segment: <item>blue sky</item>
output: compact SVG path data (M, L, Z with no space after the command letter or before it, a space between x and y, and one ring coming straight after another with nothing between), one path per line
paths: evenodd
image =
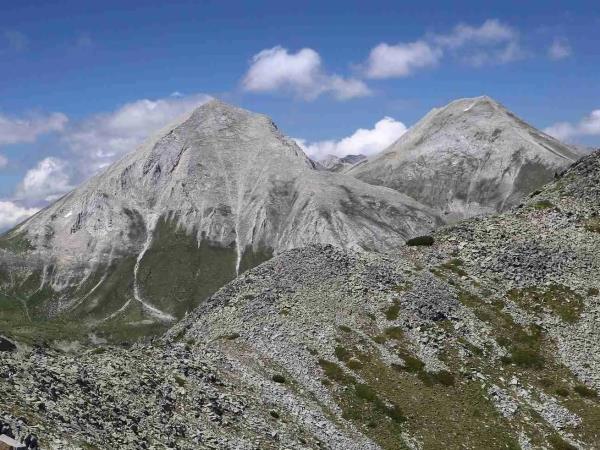
M165 1L101 1L0 1L0 228L6 227L72 187L131 148L153 129L211 96L270 115L285 133L299 139L313 154L377 151L429 111L454 99L488 94L529 122L568 141L589 145L600 145L600 5L597 1L455 2L345 1Z

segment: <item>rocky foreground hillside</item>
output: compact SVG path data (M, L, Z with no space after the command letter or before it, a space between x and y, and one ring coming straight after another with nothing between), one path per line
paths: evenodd
M23 433L36 429L44 448L190 448L468 449L600 449L600 327L600 153L584 158L513 211L444 228L429 238L417 239L392 254L357 253L330 246L311 246L286 252L234 279L155 342L127 347L103 346L78 348L62 343L62 349L20 344L17 351L0 351L0 402L3 419Z

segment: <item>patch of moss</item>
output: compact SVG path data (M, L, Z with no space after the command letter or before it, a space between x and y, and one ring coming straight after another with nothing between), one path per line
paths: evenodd
M358 360L353 358L346 362L346 366L351 369L353 370L357 370L362 368L363 364Z
M596 218L594 219L590 219L585 222L584 227L587 231L595 233L600 233L600 219Z
M509 298L522 307L540 314L547 308L554 312L565 322L572 323L578 320L583 309L583 300L581 296L569 287L557 284L553 284L547 286L531 287L520 289L511 289L507 294Z
M448 270L454 273L459 276L466 276L468 275L466 271L461 267L464 263L461 259L457 258L454 258L450 260L439 266L440 267L444 269Z
M387 320L390 321L396 320L398 317L400 309L400 304L396 302L385 310L385 315Z
M175 381L180 387L184 387L186 384L186 379L183 377L179 375L175 375Z
M404 292L410 290L413 286L413 284L409 281L404 281L396 286L394 289L398 292Z
M544 200L540 200L533 204L533 208L537 210L543 210L551 208L555 207L554 206L554 204L548 200L546 199L542 199Z
M568 397L570 393L568 389L563 387L557 387L554 392L556 393L556 395L563 397Z
M552 434L548 439L548 441L554 450L578 450L578 447L575 446L565 441L557 434Z
M387 340L386 336L384 335L377 335L372 338L376 343L380 344L384 344Z
M389 338L397 340L401 340L404 336L404 334L403 330L399 327L389 327L384 330L385 335Z
M351 328L345 325L341 325L337 328L339 328L341 332L342 331L347 333L352 331Z
M574 386L573 390L578 394L583 397L590 398L594 398L598 396L597 392L587 386L582 384L577 384L579 385Z
M348 361L351 357L352 355L353 354L344 347L340 345L339 345L335 347L334 353L338 360L343 361Z
M236 332L233 332L233 333L222 335L221 338L227 340L235 340L239 338L240 336L240 334Z
M542 369L545 361L541 353L542 333L540 328L532 326L527 329L516 326L512 333L511 339L503 336L498 338L499 344L509 347L510 355L502 358L502 362L506 364L513 364L525 368Z
M399 366L401 369L411 373L417 373L423 370L425 363L418 358L407 353L403 352L399 352L399 356L401 357L404 362L404 366Z
M463 337L459 337L458 341L471 353L476 356L483 356L484 352L484 350L477 346L472 344Z
M319 359L318 363L326 375L330 380L345 384L351 383L354 380L348 375L347 375L341 367L335 363L324 359Z

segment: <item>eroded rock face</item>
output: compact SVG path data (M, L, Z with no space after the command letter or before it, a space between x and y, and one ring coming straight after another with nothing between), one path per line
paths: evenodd
M449 221L507 210L518 204L529 194L551 180L580 157L582 153L531 127L488 96L455 101L442 108L434 109L386 150L351 168L348 173L369 183L390 187L411 196L419 201L436 209Z
M3 237L0 244L0 284L8 294L25 300L22 313L34 317L60 316L68 313L93 324L122 320L142 328L176 320L237 274L285 250L313 243L333 244L349 249L387 251L401 246L406 238L433 228L442 222L436 213L405 195L342 175L318 171L295 143L281 134L269 118L213 100L159 133L130 154Z

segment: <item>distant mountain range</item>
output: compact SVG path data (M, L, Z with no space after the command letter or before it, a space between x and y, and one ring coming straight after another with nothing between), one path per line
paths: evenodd
M0 290L10 306L1 313L3 320L30 328L37 320L66 323L75 330L93 331L106 336L136 337L156 334L183 317L235 276L283 251L312 244L329 244L349 250L392 252L402 247L407 239L428 233L445 223L475 215L507 210L563 171L579 157L578 152L529 126L489 97L458 100L443 108L433 110L382 154L366 159L360 154L314 162L307 157L293 140L282 135L270 118L213 100L158 132L130 154L0 238Z

